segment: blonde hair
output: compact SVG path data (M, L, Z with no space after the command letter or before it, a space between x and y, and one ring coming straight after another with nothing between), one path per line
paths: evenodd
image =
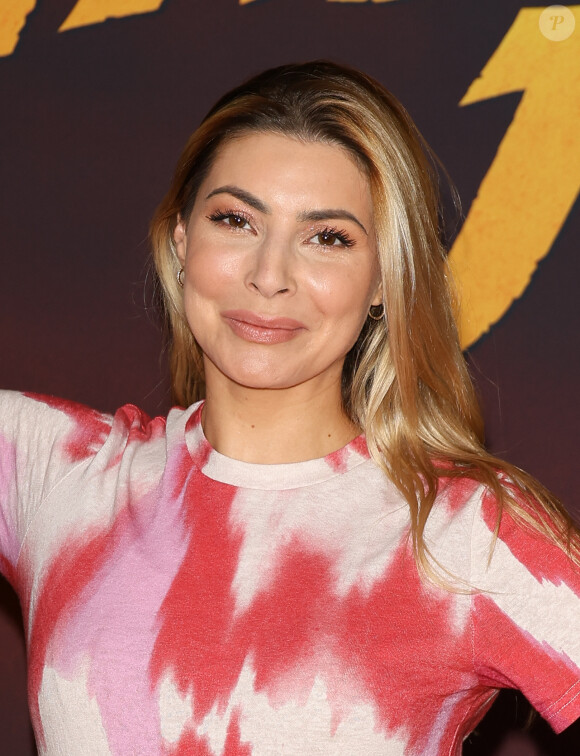
M424 541L424 530L443 478L466 477L477 479L492 490L498 502L497 534L503 510L567 550L580 565L580 542L569 515L537 482L520 470L490 455L484 448L483 423L476 396L460 347L454 317L454 305L442 236L436 160L402 105L376 81L357 70L325 61L283 66L264 72L222 97L190 138L179 161L170 190L158 209L150 227L154 259L161 287L170 348L173 397L184 406L204 397L203 358L184 315L182 292L177 283L178 263L172 241L178 218L188 218L198 190L222 144L247 132L275 132L308 141L322 141L346 149L368 177L372 194L386 317L378 321L369 318L344 364L342 390L345 413L365 431L369 451L407 500L410 509L412 542L418 565L434 578L433 562Z

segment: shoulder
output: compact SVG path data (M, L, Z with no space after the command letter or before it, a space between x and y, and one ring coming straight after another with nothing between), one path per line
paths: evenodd
M567 548L564 537L558 534L558 511L549 509L531 493L523 490L503 475L498 476L498 491L468 475L455 477L442 478L435 503L427 521L425 532L426 544L434 557L453 573L460 575L462 580L468 580L471 587L484 590L496 590L499 582L507 588L510 581L531 576L537 579L568 583L580 595L580 572Z
M541 501L532 491L524 489L503 474L498 474L498 491L469 477L444 479L435 509L435 521L443 522L456 537L464 537L469 546L470 572L475 585L484 588L490 584L496 589L498 580L507 589L509 582L530 577L536 581L548 581L555 584L565 582L580 596L580 571L574 561L562 530L565 523L558 509L547 500ZM578 539L578 532L572 529L572 539Z
M168 418L162 417L151 418L143 411L134 405L128 404L121 407L114 413L102 412L79 403L46 395L8 391L0 391L0 438L11 447L39 458L49 456L58 457L65 463L76 463L93 457L103 450L113 454L119 452L119 447L144 443L164 437L169 426L177 433L182 432L188 411L177 408L171 411Z
M74 402L43 395L2 391L0 395L0 431L5 441L11 442L18 449L42 456L56 453L71 462L79 461L91 455L102 445L109 434L113 423L113 418L106 413L102 413Z
M580 597L580 571L572 556L571 544L578 541L578 532L574 528L570 531L571 543L566 539L565 522L559 510L549 502L542 502L529 492L523 491L510 481L506 480L507 499L500 503L494 491L484 488L474 525L472 541L474 565L479 567L478 575L484 582L489 575L497 579L505 579L507 585L519 577L523 580L533 579L534 583L558 585L565 584ZM489 543L491 534L492 540L490 554Z

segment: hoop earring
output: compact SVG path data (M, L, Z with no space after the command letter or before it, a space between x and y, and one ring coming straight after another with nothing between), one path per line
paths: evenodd
M374 321L379 321L383 319L385 314L384 304L382 302L381 304L376 306L372 306L369 310L368 317L369 317ZM373 311L373 307L377 307L380 308L380 313L377 315L373 314L372 309Z
M184 284L184 269L182 268L181 267L176 276L178 285L182 288L183 288Z

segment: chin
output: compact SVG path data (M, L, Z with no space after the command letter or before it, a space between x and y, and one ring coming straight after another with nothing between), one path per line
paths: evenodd
M240 386L246 388L256 390L271 390L291 388L299 383L278 377L273 377L262 374L258 375L232 376L230 380Z
M260 359L257 354L252 356L245 356L235 361L231 359L224 362L220 367L218 363L218 368L222 374L232 382L245 387L255 389L288 388L300 381L295 379L295 371L283 371L283 364L284 360L280 358Z

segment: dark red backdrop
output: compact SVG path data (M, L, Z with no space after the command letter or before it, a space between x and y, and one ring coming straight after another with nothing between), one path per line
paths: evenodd
M463 108L457 105L506 34L522 4L513 0L412 0L380 3L313 0L266 0L238 6L237 0L165 0L160 10L57 33L57 29L75 4L74 0L37 0L13 54L0 59L2 162L0 172L0 281L1 385L70 397L108 411L129 400L156 414L167 409L167 386L158 333L147 292L147 229L149 216L167 186L178 151L206 110L224 90L262 68L294 60L328 57L360 67L382 81L405 103L456 182L467 213L522 96L518 92ZM498 324L469 351L475 378L482 393L491 448L537 475L574 510L580 500L576 461L579 414L576 398L580 364L576 333L580 327L580 307L578 299L580 215L578 201L525 293ZM25 712L21 637L14 619L13 598L5 587L4 611L0 615L0 728L3 754L33 753ZM570 735L545 747L547 753L579 753L580 736ZM482 735L470 752L492 754L498 742L491 735ZM509 703L502 711L510 723L514 712ZM519 753L514 744L505 753Z

